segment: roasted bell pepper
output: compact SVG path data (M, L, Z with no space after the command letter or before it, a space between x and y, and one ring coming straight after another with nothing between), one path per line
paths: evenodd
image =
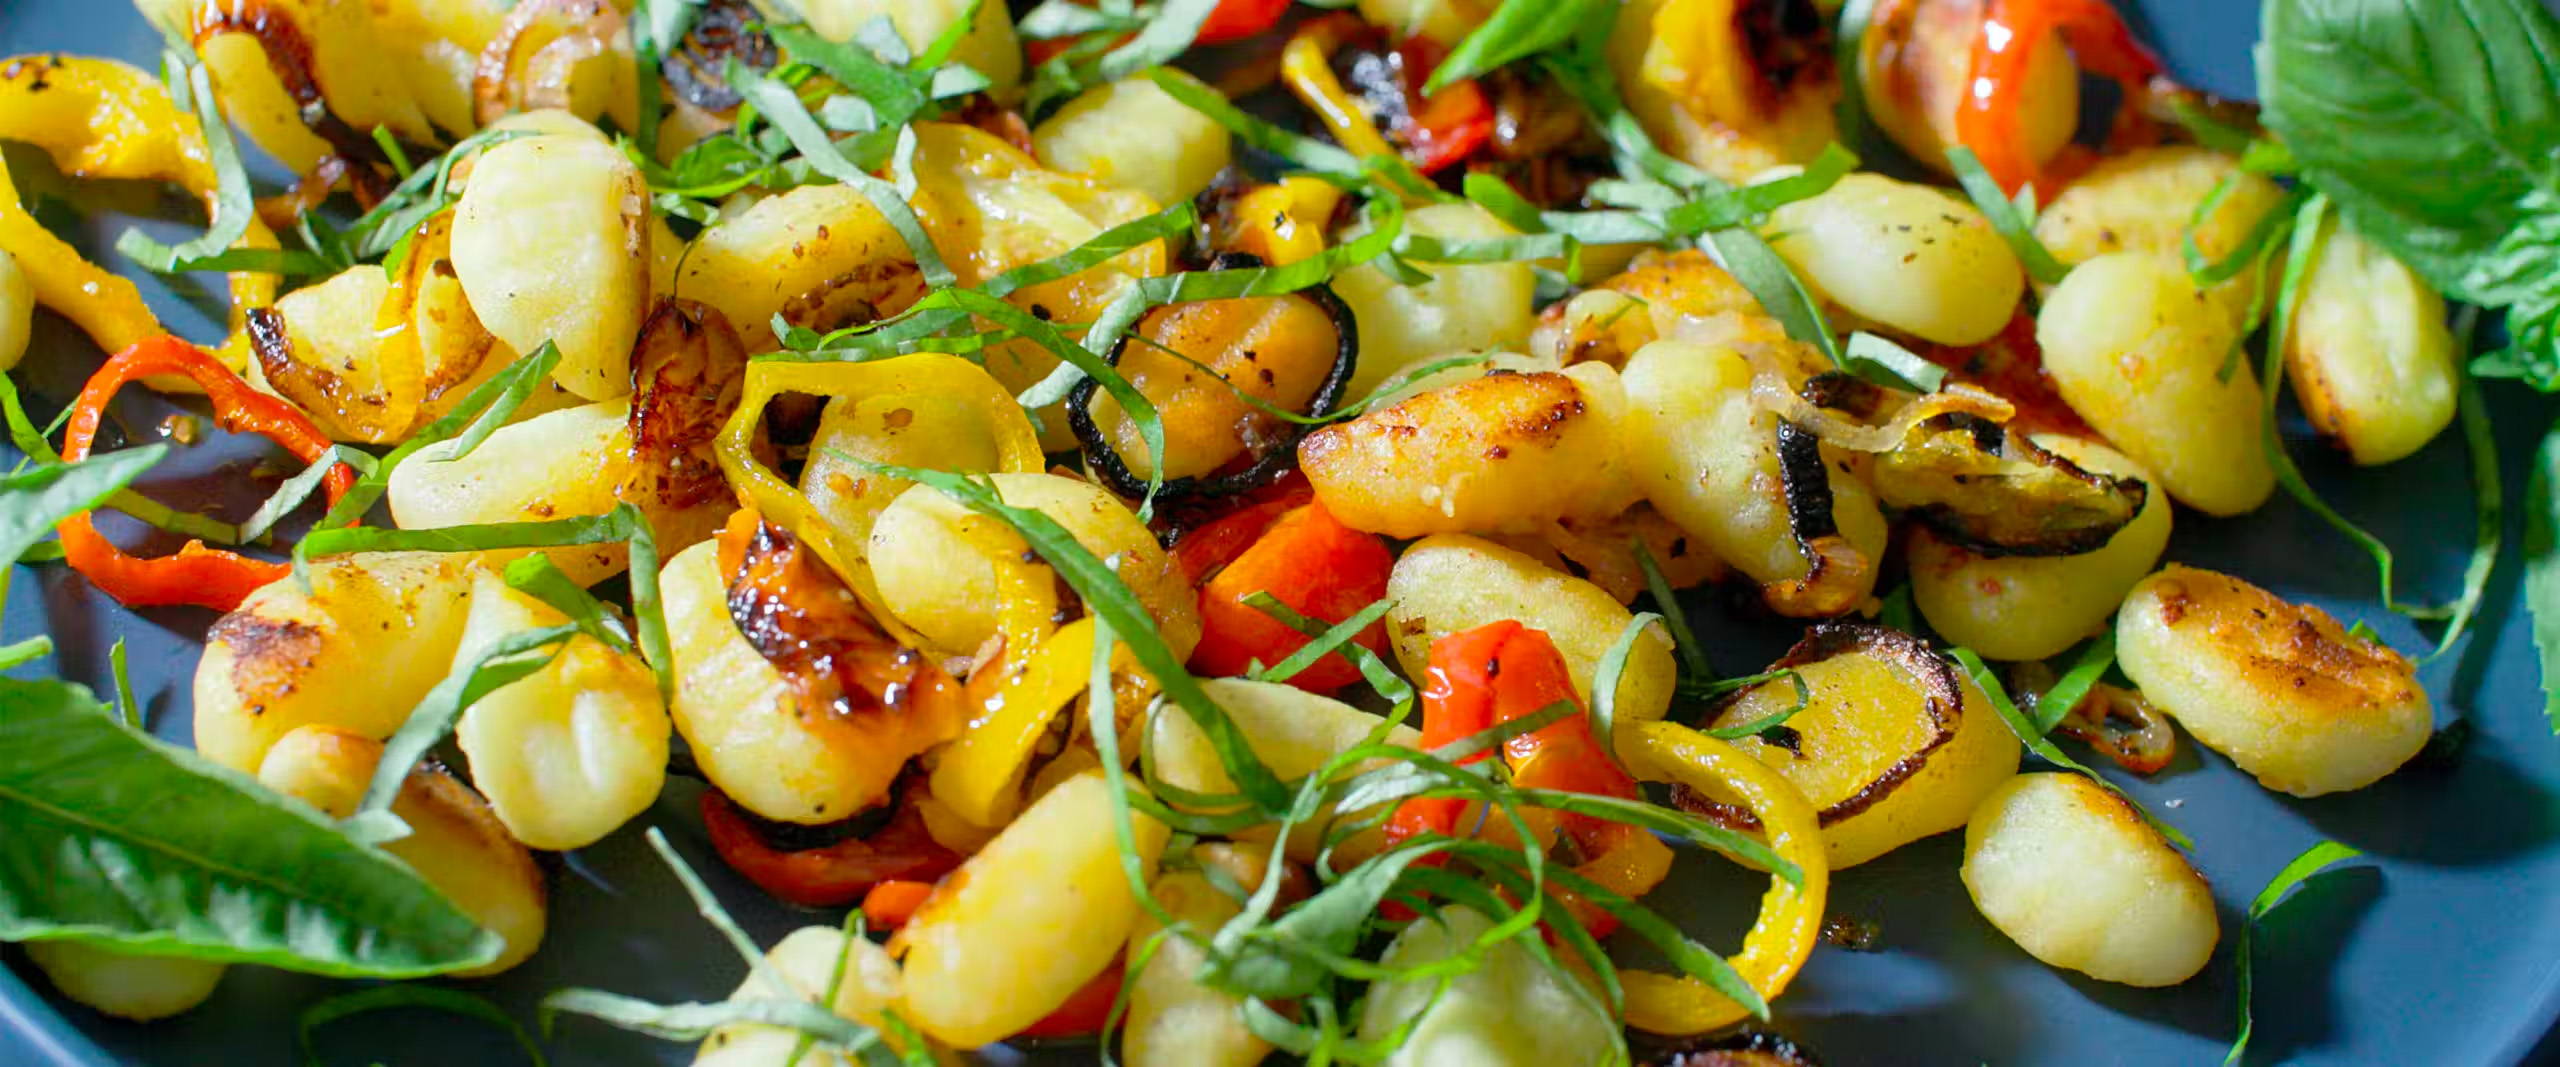
M175 105L166 87L148 73L115 60L47 54L0 59L0 140L24 141L44 150L61 170L76 177L167 182L185 190L204 204L209 214L219 213L218 178L198 119ZM27 274L40 303L70 319L106 351L121 351L164 332L132 283L85 260L26 211L4 168L0 168L0 249L13 255ZM216 350L224 366L235 373L245 368L249 353L244 327L248 310L273 304L280 280L270 273L232 273L231 339ZM252 212L237 248L277 248L273 234Z
M1621 732L1620 752L1639 775L1733 798L1757 817L1768 848L1800 873L1796 883L1773 875L1756 922L1744 939L1744 948L1728 962L1764 1001L1776 999L1803 965L1818 938L1826 904L1829 868L1816 814L1810 803L1785 779L1733 745L1677 724L1657 721L1633 724ZM1708 1032L1749 1018L1750 1011L1691 976L1632 970L1621 972L1625 1001L1624 1017L1630 1027L1658 1034L1684 1036Z
M892 879L878 882L864 895L860 907L870 928L874 930L894 929L904 926L920 909L936 888L935 882L901 879Z
M1039 472L1047 466L1035 432L1011 394L979 366L959 357L931 352L865 362L751 362L747 368L740 402L713 447L724 476L745 504L810 545L845 581L879 624L900 643L915 648L924 642L883 608L861 551L821 516L807 496L758 458L758 434L768 402L787 392L823 397L929 396L956 401L984 414L986 434L996 447L1001 472ZM1025 608L1043 619L1054 611L1054 604Z
M1419 92L1445 57L1445 52L1428 38L1417 36L1400 43L1396 50L1407 86L1409 121L1394 132L1408 146L1405 155L1422 172L1429 175L1466 160L1490 140L1496 117L1489 99L1475 80L1462 80L1426 97Z
M1201 584L1198 603L1204 632L1189 665L1203 675L1224 677L1244 674L1253 663L1276 664L1305 646L1311 638L1247 601L1262 592L1302 615L1332 624L1349 618L1384 597L1394 557L1382 538L1341 525L1318 503L1310 502L1282 514L1234 559ZM1312 693L1328 694L1360 679L1359 670L1340 652L1329 654L1285 681ZM1385 649L1384 626L1374 623L1355 637L1355 643L1374 652Z
M1956 117L1957 140L1975 153L1987 172L2010 194L2042 177L2042 166L2027 149L2021 125L2021 97L2035 50L2049 34L2059 33L2081 66L2135 90L2161 71L2160 60L2137 41L2108 0L1991 0L1969 55L1969 91L1962 95Z
M1117 961L1074 992L1058 1008L1018 1033L1016 1037L1038 1039L1057 1039L1093 1036L1100 1033L1108 1023L1110 1012L1124 983L1124 965Z
M141 341L111 357L89 380L73 404L61 453L66 462L89 456L108 403L125 384L148 376L177 376L194 383L209 399L217 426L229 433L252 432L268 438L308 463L330 454L331 442L307 417L284 400L256 391L205 352L180 339L163 335ZM287 575L287 565L254 559L192 541L172 556L150 559L131 556L98 533L88 511L67 518L57 527L67 564L126 606L193 605L231 611L253 590ZM354 469L339 463L324 481L332 504L355 484Z
M928 835L913 803L900 802L884 826L866 835L850 836L828 845L805 849L784 849L771 844L746 813L715 788L704 792L699 803L705 828L716 852L730 867L779 899L809 907L838 907L863 899L875 886L892 881L932 881L958 867L964 858L940 845Z
M1544 633L1504 620L1443 638L1433 644L1424 695L1423 747L1434 749L1564 702L1578 713L1504 741L1502 750L1514 786L1634 799L1640 796L1634 779L1611 759L1591 730L1561 653ZM1667 847L1639 828L1585 815L1564 813L1556 817L1558 828L1581 858L1575 871L1626 897L1641 896L1667 875L1670 857ZM1452 797L1427 797L1404 801L1386 827L1389 841L1401 841L1421 833L1455 834L1465 801ZM1617 925L1609 914L1567 893L1552 891L1588 930L1604 935Z

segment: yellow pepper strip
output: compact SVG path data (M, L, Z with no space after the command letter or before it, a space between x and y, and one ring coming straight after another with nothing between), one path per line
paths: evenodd
M1348 93L1330 68L1330 54L1339 45L1338 24L1319 19L1305 24L1290 40L1282 53L1282 80L1305 105L1315 112L1344 148L1363 158L1397 154L1354 99Z
M1640 778L1683 784L1735 798L1760 820L1769 848L1801 870L1801 886L1773 876L1758 918L1730 963L1764 1000L1775 1000L1803 965L1816 942L1825 909L1829 871L1815 811L1789 782L1733 745L1675 723L1657 721L1633 724L1619 734L1629 742L1621 753ZM1627 1025L1649 1032L1677 1037L1708 1032L1748 1018L1748 1010L1694 978L1642 971L1622 972Z
M884 609L863 549L826 520L803 493L755 457L757 437L767 403L784 392L824 397L937 396L952 398L985 413L987 431L994 438L1002 472L1039 472L1046 465L1036 435L1012 396L979 366L954 355L918 353L870 362L750 362L745 377L741 402L714 446L720 466L744 505L754 508L816 549L819 556L842 577L884 629L903 644L920 648L923 640Z
M1005 663L1000 686L988 701L983 714L942 755L932 774L930 792L957 816L978 826L995 827L1010 821L1019 800L1018 791L1038 743L1048 731L1055 714L1084 692L1090 680L1094 624L1088 617L1065 625L1028 655Z
M43 149L62 170L77 177L161 181L180 186L215 211L218 182L196 117L176 107L165 87L148 73L110 59L30 54L0 61L0 139L24 141ZM28 275L39 302L72 319L103 349L113 352L164 332L132 283L98 268L48 232L26 211L4 169L0 167L0 248L16 257ZM250 357L245 328L248 311L273 304L280 280L270 273L232 273L231 337L215 352L231 371L243 372ZM253 213L238 248L277 248L274 234Z
M1233 212L1236 229L1232 247L1255 255L1271 266L1283 266L1314 257L1324 251L1326 227L1342 197L1342 190L1327 181L1301 175L1257 187L1241 198Z

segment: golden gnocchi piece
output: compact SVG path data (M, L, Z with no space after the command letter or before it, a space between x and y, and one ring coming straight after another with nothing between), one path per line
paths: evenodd
M1989 707L1987 697L1951 663L1912 636L1863 623L1829 623L1818 626L1771 669L1792 668L1806 687L1806 704L1778 727L1733 743L1792 782L1817 809L1831 870L1853 867L1913 841L1963 826L1982 798L2016 773L2021 749L2016 737ZM1796 687L1782 678L1746 689L1717 710L1711 725L1723 728L1759 721L1796 706ZM1756 826L1745 811L1718 798L1683 788L1673 799L1681 806L1732 825Z
M1406 287L1369 262L1337 273L1330 285L1354 315L1360 340L1358 365L1348 395L1364 398L1391 379L1431 361L1468 352L1515 349L1526 341L1534 323L1535 276L1529 264L1518 262L1452 265L1415 261L1432 280ZM1441 239L1490 239L1516 236L1516 232L1473 203L1428 205L1406 212L1403 232ZM1353 240L1367 228L1358 226L1340 239Z
M2275 474L2261 443L2264 395L2242 352L2237 320L2223 314L2178 264L2159 256L2135 252L2103 255L2079 266L2051 292L2036 322L2046 372L2070 407L2158 479L2156 484L2182 503L2213 516L2232 516L2254 510L2275 490ZM2236 358L2227 379L2221 371Z
M1589 581L1550 568L1524 554L1475 537L1437 534L1408 546L1391 571L1388 594L1396 603L1386 617L1389 640L1408 678L1424 678L1431 644L1444 636L1507 619L1546 633L1566 660L1578 694L1590 702L1600 660L1632 622L1634 616L1607 591ZM1619 682L1614 704L1622 722L1660 719L1669 707L1676 676L1671 639L1660 626L1652 626L1636 641Z
M524 846L511 837L487 802L470 788L430 763L412 767L389 811L411 829L408 835L383 845L383 850L407 864L474 920L504 941L500 953L490 964L451 973L459 977L480 977L504 972L527 959L541 943L547 924L547 890L542 872ZM381 741L333 726L317 724L298 727L278 740L255 768L259 783L312 805L333 818L344 818L355 810L384 752Z
M1949 541L1923 525L1912 530L1907 545L1913 603L1932 627L1951 644L1967 647L1994 661L2045 660L2104 629L2126 593L2155 567L2172 531L2172 508L2164 493L2149 493L2131 523L2115 532L2100 549L2073 555L1987 557ZM2130 458L2102 444L2079 438L2039 434L2034 442L2093 473L2151 481L2151 475Z
M867 548L872 573L887 610L949 655L970 655L998 632L1009 590L1020 587L1019 572L1047 570L1022 538L1001 519L978 514L938 490L921 485L905 491L876 517ZM1151 612L1163 640L1177 656L1187 656L1199 639L1201 626L1194 593L1179 568L1128 506L1091 483L1055 475L1000 473L991 476L999 496L1009 505L1037 510L1060 523L1087 549L1110 565ZM1033 579L1038 589L1053 588L1046 577Z
M2084 776L2070 772L2016 775L1985 799L1967 824L1962 879L1979 912L2004 934L2040 961L2105 981L2144 987L2172 986L2193 977L2209 962L2220 933L2210 888L2201 874L2124 799Z
M636 655L613 650L583 634L569 640L551 663L527 677L485 695L464 711L455 728L456 740L468 758L471 780L515 839L533 848L560 851L592 844L655 801L665 778L670 725L652 673ZM510 588L496 572L480 574L456 659L457 665L476 661L488 647L507 635L566 622L566 617L528 594Z
M635 468L629 430L630 400L617 399L554 411L499 428L470 453L456 460L454 441L430 445L391 471L386 498L395 524L408 530L500 522L531 522L610 513L621 501L617 489ZM628 564L628 545L618 542L533 549L500 549L474 554L496 567L531 552L541 551L575 581L590 585L623 570Z
M1210 184L1232 159L1231 135L1223 125L1177 100L1153 80L1150 72L1143 72L1088 90L1061 106L1031 132L1035 154L1046 167L1132 188L1165 205L1188 201ZM1159 68L1203 91L1213 91L1188 74L1172 68Z
M821 825L859 814L882 797L910 753L896 750L904 741L892 731L864 730L860 723L807 708L779 670L743 636L729 606L727 585L718 565L716 544L707 542L678 553L664 568L660 581L677 683L671 718L710 781L738 805L768 820Z
M1763 588L1763 599L1783 615L1817 617L1845 613L1870 595L1890 533L1874 494L1840 451L1807 438L1791 443L1799 455L1808 450L1822 462L1803 464L1792 474L1805 480L1819 474L1831 498L1830 531L1798 531L1789 503L1789 477L1776 416L1760 410L1750 397L1754 373L1747 359L1733 348L1667 339L1647 345L1629 359L1624 381L1630 400L1624 447L1639 487L1653 506Z
M1382 982L1372 987L1364 1004L1359 1035L1365 1040L1379 1040L1410 1021L1412 1034L1384 1063L1393 1067L1435 1067L1464 1064L1486 1067L1534 1067L1607 1062L1620 1023L1608 1017L1598 990L1575 987L1583 978L1545 962L1513 938L1492 945L1479 966L1450 978L1414 977ZM1492 927L1492 921L1473 909L1453 905L1407 927L1379 959L1383 968L1408 969L1456 956Z
M707 227L690 248L674 284L683 296L713 305L738 329L747 350L759 354L776 346L771 324L774 318L822 333L897 314L923 295L926 289L912 253L875 206L854 187L832 184L803 186L765 197Z
M1052 1011L1117 958L1141 912L1116 835L1110 786L1098 771L1065 780L1040 798L957 871L947 877L891 943L892 953L903 952L909 1020L929 1037L961 1049L978 1048L1007 1038ZM1136 867L1150 877L1169 830L1143 813L1132 813Z
M457 204L452 236L452 268L487 330L514 351L531 353L547 341L556 344L562 356L554 375L563 387L590 401L617 398L630 392L630 353L638 334L649 287L650 194L637 167L616 148L581 137L537 136L501 142L480 155Z
M2324 215L2314 257L2297 299L2283 355L2293 389L2313 427L2344 448L2357 464L2373 466L2404 458L2431 441L2455 418L2459 385L2455 340L2447 325L2445 300L2422 277L2330 214Z
M899 1048L899 1038L885 1027L887 1013L898 1010L904 998L904 977L898 964L883 948L867 939L849 938L835 925L812 925L795 930L766 951L762 966L742 980L729 999L769 999L788 996L820 1003L836 1015L878 1030L892 1049ZM792 1029L753 1024L733 1024L715 1029L698 1048L692 1067L774 1067L800 1053L800 1062L811 1067L856 1067L857 1061L824 1045L799 1051L806 1036Z
M2063 263L2077 265L2116 252L2138 252L2158 257L2183 271L2183 247L2191 232L2198 250L2209 260L2219 262L2241 247L2265 214L2282 208L2286 193L2267 177L2242 171L2236 158L2198 146L2168 146L2136 150L2104 159L2051 198L2036 220L2034 236ZM2260 286L2273 281L2245 268L2233 278L2207 290L2212 303L2237 327ZM2227 180L2233 186L2221 204L2199 222L2194 214L2219 184Z
M338 727L375 739L388 738L448 671L466 621L478 565L470 556L427 553L369 553L311 560L309 588L290 575L256 591L211 627L193 683L195 746L208 759L237 771L253 773L277 739L305 724Z
M1130 1067L1252 1067L1267 1058L1273 1047L1243 1024L1240 998L1201 985L1199 975L1208 958L1198 946L1180 936L1166 936L1128 990L1128 1014L1121 1036L1123 1058ZM1180 871L1159 877L1149 891L1173 919L1201 937L1209 937L1241 911L1241 905L1196 871ZM1151 913L1140 915L1126 950L1130 960L1165 926ZM1247 888L1260 884L1258 878L1238 881ZM1260 858L1259 850L1241 850Z
M181 957L143 955L66 940L36 940L22 943L28 957L62 995L99 1013L136 1022L148 1022L183 1014L208 1000L229 968L225 964Z
M1847 175L1824 193L1777 208L1764 228L1773 247L1818 296L1829 299L1858 318L1938 344L1962 346L1986 342L2008 323L2025 288L2025 274L2014 252L1971 203L1947 191L1865 173Z
M1616 374L1603 364L1586 363L1557 372L1494 373L1415 395L1395 405L1311 433L1300 445L1301 464L1320 501L1344 525L1402 538L1456 532L1529 532L1566 518L1601 518L1625 510L1639 496L1621 445L1628 400Z
M2409 660L2377 641L2352 636L2332 617L2315 606L2293 604L2234 577L2174 564L2140 583L2127 597L2117 619L2118 664L2149 700L2172 716L2201 743L2224 755L2267 787L2303 798L2365 787L2398 769L2423 748L2433 726L2431 706Z

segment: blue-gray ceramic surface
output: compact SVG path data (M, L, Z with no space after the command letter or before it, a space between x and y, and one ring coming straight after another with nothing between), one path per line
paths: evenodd
M2265 922L2258 936L2256 1063L2506 1065L2530 1057L2560 1008L2559 742L2545 723L2512 551L2469 645L2421 672L2443 720L2471 723L2470 742L2443 766L2413 766L2364 791L2305 802L2274 795L2191 743L2165 773L2126 786L2197 839L2196 862L2215 885L2225 931L2221 950L2203 976L2172 990L2138 990L2081 979L2030 960L1974 912L1958 879L1959 835L1925 840L1836 880L1832 911L1875 926L1872 952L1822 947L1778 1008L1774 1025L1837 1064L2213 1064L2235 1030L2233 941L2246 901L2286 859L2324 837L2360 847L2370 858L2330 876ZM638 837L637 825L661 825L763 940L821 918L767 902L712 858L695 817L696 790L679 779L635 827L564 860L554 879L550 941L530 963L497 980L466 984L527 1021L545 990L582 984L660 1000L717 999L739 982L744 966L695 915ZM0 970L0 1065L273 1065L295 1062L295 1017L306 1006L347 986L267 969L234 968L210 1003L179 1019L143 1027L106 1019L57 997L11 952ZM135 682L162 736L185 740L196 643L212 616L197 610L123 611L56 564L21 568L10 590L0 642L50 632L60 659L30 667L104 684L109 644L128 642ZM2400 649L2425 648L2419 632L2376 606L2371 565L2310 514L2283 497L2243 520L2217 521L2182 512L2169 558L2233 572L2377 628ZM2428 598L2455 587L2471 537L2470 498L2461 445L2450 435L2415 457L2382 471L2357 471L2297 439L2312 480L2400 549L2406 589ZM2257 4L2243 0L2146 0L2137 29L2164 49L2181 78L2225 94L2248 95ZM327 1063L413 1065L518 1063L506 1041L445 1017L391 1012L325 1030L318 1045ZM0 53L63 50L152 62L160 40L121 0L0 0ZM1758 883L1709 858L1690 856L1656 901L1709 944L1733 944L1757 901ZM569 1019L550 1042L552 1062L569 1067L686 1062L691 1050ZM67 398L98 357L63 320L45 314L22 378L48 409ZM2504 384L2492 386L2507 501L2519 501L2526 459L2553 406ZM137 190L79 190L42 180L40 163L12 150L23 186L97 207L152 213L160 198ZM252 476L256 452L197 447L152 476L156 492L187 495L186 473L221 468ZM1724 669L1749 670L1785 642L1707 614ZM144 282L173 325L201 337L216 331L205 294ZM96 255L125 223L47 214ZM126 426L153 426L157 401L143 396L120 412ZM1092 1062L1089 1049L1034 1055L1033 1062Z

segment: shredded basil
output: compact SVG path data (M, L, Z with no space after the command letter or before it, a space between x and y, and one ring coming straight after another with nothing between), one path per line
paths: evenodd
M1996 180L1991 177L1971 149L1960 145L1947 149L1947 159L1963 189L1992 226L2011 247L2032 279L2046 285L2058 284L2071 269L2052 254L2035 235L2034 189L2030 186L2022 188L2016 201L2003 194Z
M2237 1067L2243 1060L2253 1029L2252 937L2257 923L2286 900L2295 888L2338 863L2362 855L2358 850L2332 841L2322 841L2301 853L2279 870L2254 899L2240 929L2235 948L2236 985L2239 1006L2237 1033L2223 1063L2224 1067Z
M2194 842L2184 832L2162 820L2114 783L2066 755L2017 708L1999 679L1976 653L1958 646L1948 653L1988 699L1992 709L2021 741L2028 751L2054 765L2081 774L2123 799L2165 838L2182 849L2193 850Z

